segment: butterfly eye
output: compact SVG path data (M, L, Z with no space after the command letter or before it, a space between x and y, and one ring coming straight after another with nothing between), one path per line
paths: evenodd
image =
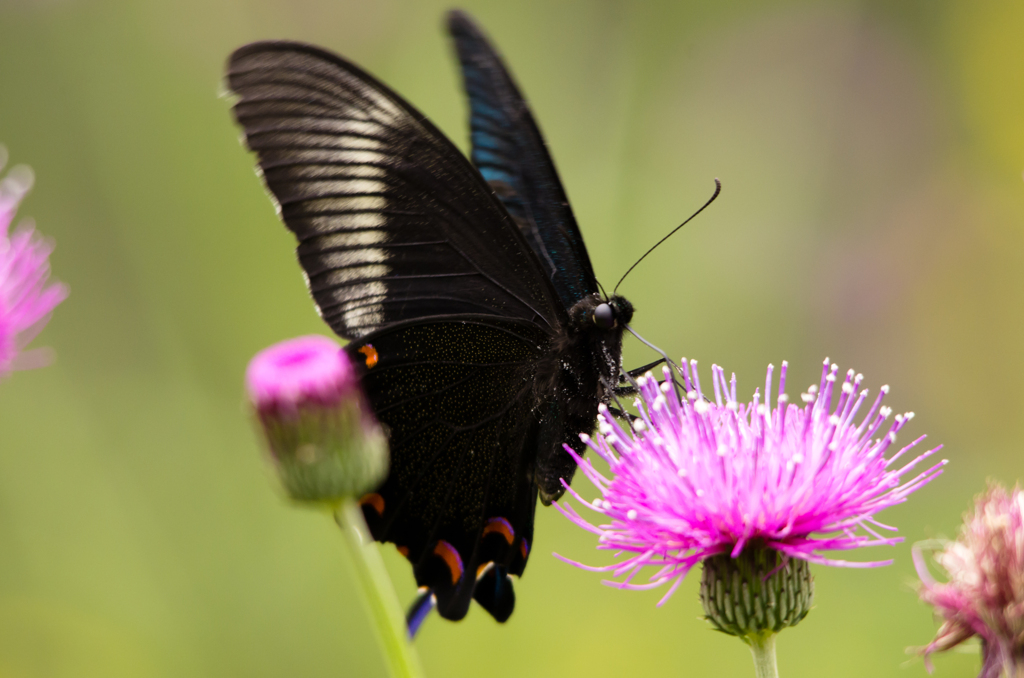
M594 322L600 329L613 329L616 325L616 320L614 311L608 303L603 303L595 308L593 315Z

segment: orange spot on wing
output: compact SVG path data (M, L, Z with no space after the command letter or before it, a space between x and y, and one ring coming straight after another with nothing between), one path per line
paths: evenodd
M457 583L461 577L464 569L461 558L457 551L452 545L442 540L437 542L433 553L441 557L447 565L451 575L453 585Z
M374 347L370 344L366 344L358 349L358 352L365 355L365 362L368 369L374 367L378 361L378 353Z
M408 558L409 554L409 548L406 546L396 546L397 551L403 556L407 558Z
M375 493L371 493L363 496L360 500L360 505L365 506L370 505L378 515L383 515L385 504L384 498L379 494Z
M488 520L483 529L482 533L482 537L486 537L490 533L497 533L501 534L510 546L514 539L514 530L511 525L506 519L499 517L495 517Z
M520 543L520 551L523 558L525 560L527 559L529 552L529 547L526 539L522 539Z
M489 561L478 566L476 574L476 579L479 580L484 573L490 568L494 565L493 561Z

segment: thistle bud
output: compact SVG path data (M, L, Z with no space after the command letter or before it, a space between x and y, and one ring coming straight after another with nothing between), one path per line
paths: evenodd
M739 637L748 643L796 625L807 615L813 602L814 586L807 561L786 557L773 549L748 546L735 559L728 552L704 559L700 595L706 617L718 631Z
M278 343L258 353L249 364L246 376L248 394L277 472L286 491L294 499L302 501L336 501L347 496L358 496L375 488L386 478L388 467L388 448L385 434L374 417L360 388L357 376L345 352L333 340L320 336L305 336Z

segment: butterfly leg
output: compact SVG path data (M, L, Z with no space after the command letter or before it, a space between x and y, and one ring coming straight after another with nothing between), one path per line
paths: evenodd
M621 372L620 384L628 384L615 387L613 391L616 396L634 395L637 391L636 382L636 378L644 374L648 371L657 366L666 362L664 357L650 363L628 371Z
M635 379L635 378L644 374L648 371L657 366L666 362L666 358L659 358L659 359L643 366L624 372L626 374Z
M640 417L637 416L616 407L608 407L608 412L614 416L621 419L622 418L626 419L631 423Z

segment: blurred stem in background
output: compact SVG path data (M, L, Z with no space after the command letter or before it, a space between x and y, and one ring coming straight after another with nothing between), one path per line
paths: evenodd
M332 340L321 336L305 336L275 344L253 357L246 374L247 390L278 477L291 498L307 504L330 507L349 545L352 561L391 675L397 678L420 677L422 673L406 632L406 625L380 553L366 525L358 498L380 485L388 473L388 449L385 435L371 412L346 353Z
M377 545L367 529L360 505L352 498L345 498L335 511L335 517L347 541L359 584L373 621L375 631L383 647L391 675L397 677L418 677L424 675L407 634L405 621Z

